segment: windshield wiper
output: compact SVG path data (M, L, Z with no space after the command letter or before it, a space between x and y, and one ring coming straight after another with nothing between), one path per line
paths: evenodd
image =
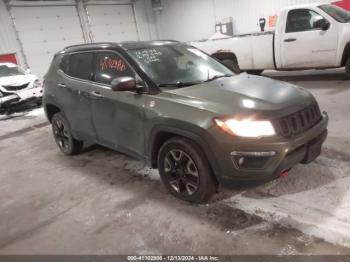
M157 85L160 87L174 87L181 88L190 86L195 85L202 83L202 82L197 81L195 82L185 82L169 83L164 83Z
M160 87L174 87L181 88L186 87L203 83L212 81L217 79L227 77L231 77L235 75L231 74L226 74L224 75L216 75L204 81L200 81L186 82L180 82L180 81L176 83L164 83L157 85Z
M216 75L212 77L207 79L205 82L208 82L221 78L231 77L235 75L232 74L227 74L223 75Z

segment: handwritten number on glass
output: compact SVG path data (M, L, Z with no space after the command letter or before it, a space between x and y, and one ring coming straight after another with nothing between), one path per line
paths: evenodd
M146 63L150 63L160 61L159 58L162 54L163 53L154 49L146 49L148 50L137 51L136 54L137 58L144 61Z
M105 70L112 69L121 72L126 70L126 66L124 62L120 59L115 59L107 58L100 62L100 68L103 72Z

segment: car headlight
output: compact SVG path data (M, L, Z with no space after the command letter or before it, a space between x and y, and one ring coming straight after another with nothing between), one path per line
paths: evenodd
M255 120L245 119L240 120L234 119L228 119L224 120L220 119L214 119L215 123L224 131L232 135L243 137L249 137L254 138L266 136L272 136L276 134L274 129L270 121Z

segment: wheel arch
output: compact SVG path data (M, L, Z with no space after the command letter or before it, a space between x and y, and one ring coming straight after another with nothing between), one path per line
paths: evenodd
M51 124L51 122L53 117L56 113L62 112L63 114L63 111L57 106L51 103L46 103L44 106L45 111L47 118Z
M221 61L226 60L224 59L229 59L234 61L237 65L239 65L237 57L235 53L233 52L226 51L224 52L219 51L217 52L212 54L211 56Z
M350 42L348 43L347 44L344 49L341 63L341 66L345 66L347 59L350 58Z
M162 145L168 140L174 137L182 137L190 140L196 144L203 152L206 158L209 162L211 168L218 182L219 181L220 169L217 161L208 144L205 140L202 135L193 132L182 128L165 126L157 126L152 130L149 142L148 155L149 163L152 168L157 168L157 162L159 151Z

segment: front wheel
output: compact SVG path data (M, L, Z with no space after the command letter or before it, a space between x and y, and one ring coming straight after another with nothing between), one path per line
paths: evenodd
M62 152L67 155L71 155L78 154L81 150L83 146L83 142L78 140L77 140L72 136L70 127L67 119L66 119L62 113L57 113L53 116L52 121L52 129L55 140L56 143Z
M346 65L345 69L346 67L346 75L347 79L349 79L350 81L350 56L347 60Z
M170 193L183 200L195 203L202 203L206 201L216 192L217 184L207 160L205 156L198 146L188 139L175 137L169 140L161 147L158 157L158 167L161 179L163 183Z

